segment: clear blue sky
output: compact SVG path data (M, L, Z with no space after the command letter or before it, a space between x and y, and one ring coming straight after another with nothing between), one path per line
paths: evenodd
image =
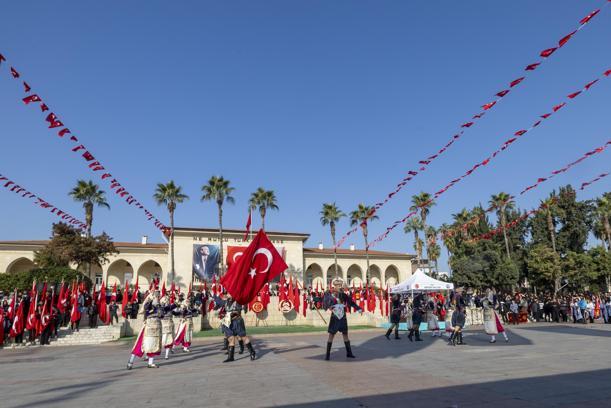
M7 2L0 16L0 49L67 124L124 185L164 221L168 215L151 200L155 183L175 179L192 199L177 209L176 221L179 226L217 226L216 206L200 202L201 187L211 175L224 175L236 188L236 204L225 209L225 226L242 228L249 194L260 186L276 191L281 211L268 215L268 229L312 233L309 245L330 241L328 231L319 225L319 212L322 202L335 201L346 213L362 201L369 204L384 196L417 161L435 152L480 105L487 102L544 49L552 46L602 1L379 1L126 1ZM610 6L516 90L458 144L379 213L381 219L371 225L372 238L406 212L411 195L422 190L434 191L495 149L516 130L527 126L564 96L594 78L611 65L611 10ZM430 222L437 227L462 207L475 205L502 190L513 193L611 137L610 101L611 81L607 80L560 112L485 169L445 194L431 213ZM66 196L76 179L93 177L84 164L46 127L37 109L20 103L24 91L3 66L0 76L0 171L66 211L81 215L81 207ZM54 217L4 189L0 194L0 240L48 238ZM111 211L96 209L94 230L105 230L117 240L138 240L143 233L158 241L161 236L139 211L110 194ZM611 167L608 152L520 199L518 205L527 209L560 184L581 181ZM413 252L411 238L398 229L378 249ZM609 189L609 180L579 195L587 199ZM338 230L343 233L349 225L342 221ZM362 246L360 234L350 241Z

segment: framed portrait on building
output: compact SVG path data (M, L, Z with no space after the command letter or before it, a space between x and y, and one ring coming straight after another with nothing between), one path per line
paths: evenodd
M219 245L203 244L204 245L195 244L193 250L193 274L201 280L211 280L213 276L217 273L217 268L219 260Z

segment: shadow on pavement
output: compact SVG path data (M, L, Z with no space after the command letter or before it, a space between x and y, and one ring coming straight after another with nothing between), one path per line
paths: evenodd
M289 408L309 408L374 407L425 407L429 408L446 407L509 407L514 408L555 407L562 406L566 407L587 406L611 407L611 389L608 385L611 380L611 369L600 370L558 375L527 378L466 385L461 385L395 393L366 395L352 398L345 398L326 401L315 401L307 403L276 405Z

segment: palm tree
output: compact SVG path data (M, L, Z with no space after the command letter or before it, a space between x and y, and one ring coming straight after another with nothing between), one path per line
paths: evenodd
M70 191L69 195L77 202L82 202L85 210L85 215L87 230L87 236L91 237L92 233L93 213L94 204L95 205L109 209L111 208L106 200L105 192L99 189L99 186L91 181L78 180L76 186Z
M224 267L223 242L223 226L222 222L223 212L223 204L226 202L233 204L236 200L231 195L235 189L230 186L230 181L225 179L222 177L212 176L206 185L202 186L202 192L204 193L201 199L203 201L215 201L218 207L219 226L220 256L221 275L224 275Z
M441 253L441 249L439 245L436 242L430 243L427 248L427 255L430 261L433 261L435 268L436 276L439 272L438 265L438 260L440 256Z
M175 184L174 181L170 181L166 184L158 183L153 197L156 201L158 205L166 205L170 218L170 257L171 263L170 280L173 281L175 276L174 245L174 214L177 204L182 203L189 198L187 195L182 193L182 187Z
M596 213L600 219L599 221L601 233L600 236L605 238L607 246L607 251L611 251L611 193L605 193L602 197L596 200Z
M332 239L334 254L334 258L335 278L339 277L338 276L337 254L336 245L336 225L340 219L346 216L344 212L339 209L335 203L324 203L321 211L320 212L321 217L320 221L323 226L329 225Z
M509 194L503 192L491 196L490 205L497 210L497 214L503 233L506 250L508 259L511 259L510 248L508 239L506 231L506 210L514 208L514 204L513 200Z
M420 194L412 196L412 204L410 207L410 211L419 211L420 217L422 224L422 230L425 231L427 230L427 217L430 212L430 208L435 205L433 198L430 194L425 192L421 192Z
M423 230L423 225L421 219L417 216L413 216L406 221L404 227L404 233L413 233L414 238L414 242L413 247L417 254L417 263L419 266L422 258L423 250L422 241L419 236L419 232Z
M470 213L465 207L459 212L452 215L454 222L454 228L460 228L462 240L466 240L469 238L468 233L468 229L462 228L470 219Z
M369 256L368 233L368 222L369 220L373 221L378 219L378 216L374 214L374 208L360 203L356 209L350 213L350 220L351 226L360 225L364 239L365 244L366 262L366 278L369 279L369 273L370 265Z
M275 194L273 190L266 190L261 187L259 187L256 191L252 193L249 202L250 206L253 210L258 208L262 221L261 228L265 231L265 217L268 209L273 210L278 210L277 200Z

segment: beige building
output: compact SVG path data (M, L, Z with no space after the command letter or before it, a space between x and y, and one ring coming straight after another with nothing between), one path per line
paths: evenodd
M114 244L119 252L109 257L109 262L99 267L94 267L90 277L100 283L104 281L109 285L138 280L140 287L146 287L155 276L166 279L170 270L170 260L167 244L148 243L147 237L143 237L140 243L118 242ZM379 287L393 284L406 279L412 274L412 263L415 257L409 254L369 250L370 268L367 276L366 252L351 246L347 249L338 249L337 254L338 265L337 274L348 284L358 286L368 281ZM284 258L289 267L287 272L306 286L320 286L325 289L328 282L335 277L334 254L332 248L323 248L321 244L316 248L303 247L310 234L271 231L266 234ZM202 272L206 267L201 255L204 246L214 255L218 250L219 245L218 228L175 228L175 281L183 287L188 286L194 274ZM34 259L34 252L44 246L47 241L0 241L0 273L17 273L35 268ZM249 244L244 239L244 230L224 229L223 250L226 258L229 250L236 251Z

